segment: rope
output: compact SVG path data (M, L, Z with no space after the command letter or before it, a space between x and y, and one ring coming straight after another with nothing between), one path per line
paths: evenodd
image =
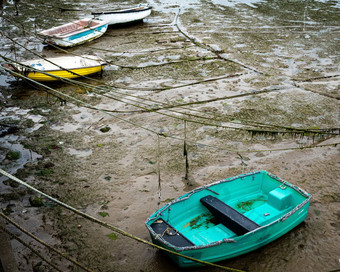
M322 134L323 132L319 130L315 131L310 129L306 129L287 127L275 125L261 123L252 121L242 120L242 122L246 122L246 124L252 123L252 126L257 126L264 127L262 126L271 127L269 126L287 129L289 130L289 132L283 131L265 131L271 133L292 133L291 130L293 130L293 133L301 133L303 134L307 132L312 133L317 133ZM206 101L201 101L192 103L188 103L181 105L177 105L178 107L182 107L186 105L194 104L198 104L221 100L248 95L255 95L252 93L250 94L245 94L239 95L232 97L226 97L214 99ZM208 81L222 79L223 77L219 78L206 80L184 85L168 87L163 88L153 89L154 91L161 90L166 90L170 88L172 89L189 85L197 84ZM14 43L22 47L26 50L43 59L48 61L48 60L36 53L22 45L18 43L8 36L1 32L2 36L3 35ZM154 110L153 108L152 110L144 108L147 112L154 111L158 111L161 109ZM185 113L185 114L191 116L199 117L200 118L204 118L201 116L196 116L191 114ZM268 90L264 90L256 93L257 94L264 92L268 92ZM218 126L220 125L214 124L203 124L206 125ZM160 104L162 102L156 102L151 100L147 100ZM60 48L63 51L69 53L69 52ZM112 87L112 86L105 83L105 85ZM129 95L132 97L136 98L136 96ZM229 75L225 77L231 77ZM80 84L77 82L78 86ZM184 113L180 112L182 115ZM122 102L129 104L123 101ZM137 107L139 106L133 105ZM87 78L86 76L83 77ZM137 98L140 99L140 97ZM177 17L176 20L177 22ZM75 55L77 54L72 54ZM269 90L272 91L274 90ZM122 100L117 100L120 101ZM174 106L169 106L172 107ZM194 109L189 109L192 110Z
M188 159L187 144L187 123L185 120L184 125L184 144L183 148L184 150L183 154L185 158L185 180L188 180L189 176L189 163Z
M261 123L252 121L253 122L242 120L247 124L252 123L251 126L256 127L256 126L263 127L274 127L289 130L287 131L278 131L268 130L256 131L253 129L231 127L217 124L213 124L204 122L200 122L189 120L191 122L195 122L204 125L226 128L237 130L244 130L252 132L253 130L257 133L262 132L272 134L283 133L300 134L311 133L322 134L326 133L321 130L313 131L315 130L307 129L295 128ZM147 108L134 104L128 103L122 100L116 98L112 99L143 109L147 112L156 112L163 115L178 119L184 120L185 119L176 116L163 113L159 112L162 108L156 109L151 109ZM195 104L199 104L211 102L221 100L228 99L250 95L255 95L252 93L250 94L244 94L238 95L231 97L225 97L191 103L181 104L183 105L177 105L177 107L182 107L188 105ZM2 32L0 33L4 36L10 40L14 43L20 46L26 50L43 59L51 63L55 64L54 63L20 44ZM209 79L202 81L197 82L178 86L166 87L158 89L153 89L154 91L161 90L166 90L170 88L172 89L200 83L203 82L207 82L213 80L217 80L225 77L214 79ZM175 111L172 110L173 112L187 115L191 117L194 117L212 120L213 119L208 117L199 116L192 114ZM59 79L63 81L74 83L79 86L83 85L77 81L73 81L68 79L64 79L56 76L45 73L46 74ZM257 94L274 91L276 90L263 90L256 93ZM164 103L148 99L143 99L151 102L164 104ZM65 70L76 75L79 75L75 73L66 69ZM140 99L142 98L130 95L131 97ZM98 89L99 88L91 86L90 84L90 88ZM1 55L0 56L6 60L9 59ZM57 67L64 69L64 68L56 64ZM40 70L35 70L30 67L30 69L40 72ZM234 75L228 75L227 77L236 76ZM104 95L104 96L112 98L111 96ZM175 106L168 106L167 108L174 107ZM213 120L219 122L223 120L216 120ZM15 63L24 66L18 62ZM81 77L89 78L85 76ZM106 86L110 86L105 83ZM135 101L134 99L129 101ZM98 82L102 82L97 80L96 80ZM194 109L190 109L191 111ZM200 111L194 110L198 112Z
M116 232L122 235L130 238L135 240L139 242L153 247L172 254L179 256L198 263L223 269L223 270L239 272L244 272L244 271L231 268L207 262L187 256L170 250L152 243L148 241L133 235L120 229L119 228L102 221L92 216L78 210L52 197L46 194L31 186L23 181L8 173L1 169L0 170L0 174L4 175L14 181L18 182L18 183L43 196L63 207L85 218L106 228Z
M96 110L107 114L119 120L130 124L138 128L140 128L152 133L166 137L178 140L183 141L183 139L178 137L162 134L156 131L130 121L113 114L105 110L100 109L80 100L58 91L46 85L40 83L26 77L27 80L45 88L53 92L57 93L57 94L82 105L90 109ZM301 147L285 148L275 149L253 150L243 150L243 151L224 148L222 147L204 144L193 141L187 140L187 143L194 145L198 145L226 151L234 153L247 153L262 152L283 151L303 149L307 149L320 147L333 146L337 146L340 142L332 144L316 145ZM8 69L4 67L0 66L0 68L17 75L22 77L22 75ZM208 125L207 123L201 122L196 122L191 120L191 122ZM224 125L223 129L224 128L237 129L232 127L225 127ZM264 131L258 131L258 133L264 133ZM292 133L299 133L294 131L289 132ZM251 132L251 129L247 129L248 132ZM181 120L185 120L186 119L177 118ZM45 73L42 70L41 73ZM275 133L280 133L276 131ZM287 133L286 131L282 133Z
M160 149L160 136L158 133L157 138L157 165L158 181L158 193L159 197L158 204L158 208L160 208L161 198L161 182L160 165L161 154Z
M60 95L80 104L90 109L96 110L107 114L119 120L130 124L138 128L140 128L152 133L178 140L183 141L183 139L178 137L162 134L156 131L130 121L113 114L105 110L98 108L80 100L58 91L48 86L35 81L29 78L26 78L27 80L45 88ZM318 147L333 146L337 146L339 143L320 145L317 146L315 145L303 147L287 148L276 149L254 150L242 150L244 151L228 149L216 146L210 145L205 144L192 141L186 141L193 145L199 145L203 146L235 153L239 152L240 153L266 152L277 151L293 150L314 148ZM0 66L0 68L17 75L22 76L21 74L15 72L8 69L4 67ZM195 121L191 120L190 122L196 123L198 124L209 125L209 124L202 122ZM260 130L256 133L266 133L264 132L271 133L267 131L262 131ZM224 128L236 129L238 128L222 126ZM272 133L289 133L287 132L280 132L276 131ZM292 134L297 133L297 134L300 132L291 131ZM249 132L253 131L250 129L244 129ZM186 120L181 118L177 118L181 120ZM164 114L164 115L172 117L172 116ZM39 72L44 73L43 70ZM217 126L219 125L214 125Z
M80 75L61 66L40 55L24 46L19 43L7 35L2 31L0 31L0 34L8 39L13 42L13 44L19 45L21 47L27 51L44 60L70 73L78 76L84 78L88 79L92 79L92 78L82 75ZM30 69L34 70L36 69L32 69L32 67L25 66L18 62L15 62L18 64L22 66L26 67ZM6 60L10 59L2 55L0 56ZM56 78L62 79L64 78L57 77L59 76L49 75ZM76 55L81 57L83 55ZM35 71L39 71L40 73L40 69ZM64 51L68 52L69 51L63 50ZM100 80L99 82L101 82Z
M176 229L168 227L168 228L165 229L161 236L162 237L163 237L165 233L170 236L175 236L178 232ZM175 232L170 232L173 231Z
M169 117L181 120L186 120L190 122L203 125L212 126L229 129L244 131L252 133L283 134L303 134L308 132L316 134L324 134L339 135L334 133L326 131L318 130L319 131L304 130L292 128L286 128L286 131L262 130L256 130L250 127L249 128L245 127L242 128L216 124L209 123L204 121L189 120L184 118L169 114L160 112L156 113ZM81 103L89 108L101 111L107 113L111 112L109 111L100 109L82 101L74 98L58 91L43 84L36 82L33 80L26 77L24 79L31 81L52 91L57 93L62 96L65 96L70 99ZM24 76L20 74L10 70L4 67L0 67L3 69L13 74L19 75L24 78ZM144 107L136 105L132 105L136 107L142 108L149 111L154 111ZM185 113L193 117L203 118L205 117ZM44 74L49 75L51 74L35 69L31 69L37 71ZM126 120L118 117L114 115L111 116L115 116L114 117L127 122L132 123L132 122ZM144 127L143 128L149 131L157 134L158 132L148 129ZM66 80L70 82L75 82L72 80ZM124 102L124 101L117 99L115 100L119 101ZM142 127L135 124L133 126ZM50 76L55 77L54 74ZM211 118L204 118L211 120ZM176 112L182 114L182 112Z
M142 126L137 124L130 121L117 116L109 113L104 110L99 109L95 107L90 104L77 99L70 96L64 93L58 91L48 86L35 81L29 78L25 77L26 79L27 80L45 88L49 90L76 102L91 109L92 109L106 113L114 117L115 118L133 125L133 126L138 127L153 133L157 134L159 133L155 131ZM23 76L21 74L17 73L6 68L1 66L0 68L1 68L11 73L15 74L19 76ZM44 73L43 71L38 71L40 72L49 75L48 73Z
M28 248L35 254L48 264L53 267L56 271L60 272L64 272L61 270L54 264L41 255L39 252L34 249L28 244L24 242L24 241L14 234L7 230L4 226L0 225L0 229L1 229L12 237L18 241L26 247Z
M267 75L266 73L259 71L256 69L242 63L238 61L229 59L224 56L223 57L224 50L219 51L215 49L213 49L210 45L200 42L196 39L191 37L180 28L178 22L179 20L180 8L177 14L176 14L174 26L177 28L180 33L194 44L199 47L207 50L213 53L220 59L231 62L235 63L247 69L262 75Z
M308 129L303 129L287 127L280 127L286 129L286 131L270 130L257 130L253 128L241 127L243 128L210 123L203 121L193 120L189 120L182 117L179 117L175 115L159 112L161 109L152 109L144 107L139 105L128 103L126 101L113 97L106 95L103 96L109 97L118 101L131 105L135 107L141 108L148 112L156 112L162 115L181 120L186 120L193 123L230 129L250 132L251 133L256 133L279 134L303 134L308 133L321 134L325 134L338 135L329 131L318 130L316 131ZM221 122L223 120L215 120L210 117L199 116L194 114L177 111L172 110L171 112L198 118L212 120L217 122ZM31 70L39 72L57 78L59 78L48 73L30 67ZM85 84L81 84L76 81L68 79L64 79L62 80L71 83L77 82L77 85L88 86ZM253 124L249 126L256 127L256 126L261 127L268 126L279 127L274 125L259 124L255 125ZM35 82L26 77L21 74L14 73L14 74L20 75L26 79ZM1 67L9 72L13 74L13 72L4 67ZM101 89L90 85L89 88L96 89ZM62 94L55 90L55 89L49 88L49 90ZM273 90L265 90L261 92L268 92ZM1 58L8 59L6 58L0 54ZM67 96L71 99L75 99L73 97ZM39 85L46 87L45 85L41 84ZM102 111L108 112L106 109ZM244 94L238 96L244 96ZM226 100L226 97L222 98ZM219 100L218 98L213 100ZM134 101L133 99L129 101ZM19 62L15 62L19 64Z
M34 235L30 233L23 228L17 224L4 214L1 212L0 211L0 216L1 216L6 220L23 232L38 242L42 244L52 251L56 253L62 257L68 260L74 264L78 266L84 270L89 272L93 272L93 270L91 270L88 268L84 266L75 260L71 258L64 253L46 243Z
M42 59L54 65L59 68L68 72L79 77L81 77L89 79L90 78L76 73L57 64L46 58L45 58L42 56L29 49L17 42L13 39L9 37L2 31L0 31L0 34L5 37L12 41L14 43L18 45L28 51L32 53ZM28 69L34 70L37 71L41 71L28 66L24 65L19 62L15 61L12 61L19 65ZM1 56L4 60L9 61L10 59L2 55ZM50 75L51 77L62 79L61 77Z
M244 162L243 158L239 152L236 153L239 155L239 156L241 160L242 170L242 174L244 174L244 172L245 166L246 166L248 165Z

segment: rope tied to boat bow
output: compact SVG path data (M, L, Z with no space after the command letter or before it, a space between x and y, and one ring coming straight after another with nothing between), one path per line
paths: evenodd
M153 247L158 249L175 255L180 256L186 259L194 261L198 263L215 267L228 271L243 272L245 271L240 270L223 266L221 265L208 262L188 256L179 253L168 249L133 235L125 231L107 223L100 220L94 217L64 203L50 196L35 188L23 181L8 173L0 168L0 174L1 174L20 184L25 186L25 187L30 189L35 192L38 193L54 202L59 205L89 220L115 232L139 242Z

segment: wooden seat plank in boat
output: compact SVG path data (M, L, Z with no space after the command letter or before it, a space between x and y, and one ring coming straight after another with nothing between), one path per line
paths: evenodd
M163 237L164 240L170 243L175 246L182 247L190 246L194 246L194 244L183 235L180 233L169 224L163 220L159 219L157 220L151 224L151 228L155 231L155 233Z
M200 201L215 217L218 220L225 226L239 236L256 229L261 226L248 218L231 207L217 198L210 195L208 195L200 199Z

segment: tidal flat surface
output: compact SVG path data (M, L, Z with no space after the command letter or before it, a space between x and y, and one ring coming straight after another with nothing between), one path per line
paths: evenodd
M239 174L264 169L304 189L313 196L308 216L304 223L272 243L246 255L218 263L224 266L245 271L332 271L340 269L340 156L339 148L340 106L340 5L338 1L262 1L250 0L147 1L153 8L151 15L138 24L110 28L102 37L80 46L64 49L44 45L37 32L81 18L91 17L91 10L128 8L137 5L139 1L87 1L37 0L32 3L28 1L2 1L0 23L0 54L3 62L10 60L22 61L39 57L92 54L102 57L108 63L102 74L79 79L74 81L34 85L15 78L0 68L0 167L43 192L94 217L143 239L151 241L143 221L161 206L196 187ZM82 218L42 197L43 205L32 205L32 198L41 196L4 177L0 177L1 208L6 215L26 229L94 271L181 271L160 251ZM13 238L12 245L19 271L56 271ZM84 271L30 239L10 224L7 228L20 238L31 244L63 271ZM187 271L221 271L212 266ZM188 169L184 155L184 140L187 148Z

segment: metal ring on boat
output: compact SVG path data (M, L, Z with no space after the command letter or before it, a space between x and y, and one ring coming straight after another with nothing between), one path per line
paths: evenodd
M285 189L288 187L284 184L286 183L282 183L280 186L280 188L284 190Z
M175 229L171 228L167 228L165 231L168 235L173 236L174 236L179 232ZM175 231L175 233L171 233L171 230Z

